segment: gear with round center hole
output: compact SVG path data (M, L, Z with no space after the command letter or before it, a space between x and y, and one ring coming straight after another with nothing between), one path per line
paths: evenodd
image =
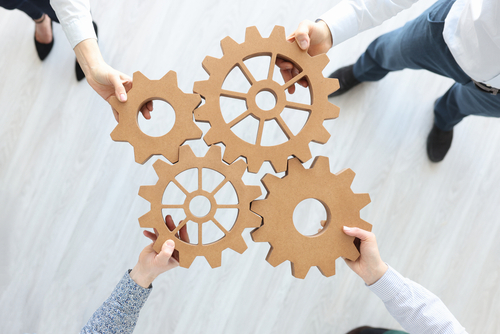
M164 242L169 239L173 239L179 230L190 221L198 224L198 244L189 243L175 238L176 244L175 248L179 253L179 263L181 267L188 268L197 256L204 256L212 268L219 267L221 263L221 252L229 247L239 253L243 253L247 246L241 234L245 228L257 227L261 225L261 218L250 210L250 202L261 195L260 186L248 186L243 183L242 176L246 169L246 165L243 160L239 160L229 166L221 160L221 147L212 145L204 157L196 157L188 145L179 147L179 162L171 165L161 160L156 161L153 165L159 179L154 186L142 186L139 191L139 195L151 203L151 210L139 219L140 226L144 228L155 228L159 234L153 248L159 253ZM167 187L172 181L186 196L183 204L167 205L162 203L163 195ZM223 181L210 192L203 190L202 185L202 170L206 168L218 172L224 176ZM165 224L162 209L183 209L186 217L172 232ZM198 175L198 182L197 189L190 192L174 178L181 173L196 167ZM222 224L215 219L216 210L224 208L233 208L238 210L237 217L231 229L226 230ZM211 221L225 234L222 238L209 244L202 244L203 232L202 225ZM230 183L236 192L238 204L218 204L215 195L226 183ZM200 196L205 197L210 203L210 209L208 213L201 217L192 212L189 205L191 201Z
M207 56L201 64L210 76L208 80L195 82L193 91L204 97L207 102L195 111L195 120L210 123L211 128L203 138L207 144L223 143L226 147L223 159L229 164L241 156L247 158L248 172L257 173L264 161L269 161L276 172L285 172L288 156L294 156L305 162L312 157L308 144L312 141L323 144L331 137L323 125L323 120L338 118L339 108L328 101L328 95L339 88L338 79L324 78L322 71L329 61L328 57L324 54L312 57L295 43L291 43L286 40L284 28L277 25L268 38L262 38L256 27L247 27L245 41L239 44L229 37L224 38L221 42L223 57L219 59ZM301 71L298 75L282 85L273 80L276 58L284 59L293 63ZM245 100L247 110L229 122L225 121L221 112L220 97ZM281 144L272 146L261 145L265 122L272 120L276 121L288 140ZM271 58L267 79L257 81L244 63L245 60L259 56L268 56ZM288 101L285 91L302 78L308 81L311 104L307 104ZM239 68L250 84L248 92L244 93L222 89L225 79L235 67ZM242 139L233 132L232 128L248 117L253 117L259 121L254 145ZM282 117L282 112L286 108L309 112L308 118L302 129L295 136ZM271 92L276 100L275 106L269 110L260 109L256 102L256 95L262 92Z
M267 242L272 246L266 258L271 265L276 266L287 260L291 261L292 275L298 278L305 278L311 266L316 266L326 278L335 274L335 261L339 256L354 261L359 257L359 253L353 242L355 237L347 236L343 231L343 226L356 227L370 231L372 226L360 218L360 210L370 202L369 194L354 194L350 187L355 175L352 170L346 169L336 174L331 174L328 157L315 157L310 169L305 169L297 158L288 160L288 168L285 176L281 179L271 174L267 174L261 179L268 193L265 199L253 201L250 209L263 217L263 225L251 232L252 239L257 242ZM319 201L324 205L327 212L327 219L324 227L318 234L310 236L303 235L295 228L293 220L293 211L298 204L307 198L313 198Z
M133 74L133 87L128 93L128 100L123 103L118 101L116 97L112 96L109 102L119 115L119 123L111 134L112 140L129 142L134 147L135 159L137 163L143 164L153 155L162 155L174 164L178 159L178 148L187 140L202 138L202 132L193 121L193 111L202 102L199 94L187 94L178 89L176 72L170 71L159 80L150 80L138 71ZM157 137L147 136L139 127L137 119L140 108L147 102L155 99L164 101L171 105L175 113L175 122L171 130L162 136Z

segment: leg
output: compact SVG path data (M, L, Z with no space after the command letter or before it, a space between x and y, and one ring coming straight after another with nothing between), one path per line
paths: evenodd
M371 43L366 51L354 65L353 72L355 77L360 81L377 81L384 77L387 73L407 68L414 69L425 69L435 73L449 77L460 83L466 84L470 79L457 64L450 52L442 36L444 21L454 0L440 0L418 17L401 28L381 36Z

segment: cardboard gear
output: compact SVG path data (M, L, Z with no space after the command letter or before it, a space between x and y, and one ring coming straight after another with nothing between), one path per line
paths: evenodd
M276 26L268 38L262 38L255 26L246 29L245 42L239 44L229 37L224 38L221 42L223 57L219 59L207 56L202 63L203 67L210 76L208 80L195 82L193 91L206 99L206 103L195 111L195 120L203 122L210 122L211 128L203 138L207 144L223 143L226 147L223 159L226 163L231 163L240 156L244 156L247 160L249 172L257 173L264 161L270 161L276 172L283 172L286 168L286 162L289 156L294 156L305 162L312 157L308 144L312 141L323 144L329 139L330 135L323 125L324 120L338 117L339 108L328 101L328 95L339 88L338 79L324 78L322 71L329 61L328 57L324 54L312 57L295 43L291 43L286 40L284 27ZM261 142L264 124L268 120L275 120L289 140L284 143L273 146L262 146ZM248 143L234 134L231 128L250 115L259 121L255 144ZM281 86L273 80L276 58L280 58L294 63L301 73ZM245 112L228 123L223 118L220 107L220 96L246 101L247 108ZM303 78L308 81L311 97L311 105L287 101L285 91L293 84ZM242 71L251 86L247 93L236 92L222 89L223 82L236 65ZM309 115L307 122L298 134L293 135L281 115L284 108L308 111ZM257 81L243 61L256 56L271 56L267 79ZM276 97L276 104L273 109L266 111L260 109L255 102L256 95L263 91L268 91Z
M219 267L221 263L221 252L229 247L239 253L243 253L248 248L241 235L245 228L257 227L261 225L261 218L250 210L250 202L260 196L261 191L259 186L248 186L243 183L242 176L246 169L246 165L243 160L238 160L230 166L221 161L221 146L211 146L204 157L196 157L189 146L185 145L179 148L179 161L174 166L158 159L153 165L159 179L154 186L142 186L139 191L139 195L151 203L151 210L139 219L140 226L144 228L155 228L160 233L154 245L155 252L160 252L163 243L169 239L175 240L175 247L179 254L179 263L181 267L188 268L197 256L204 256L212 268ZM202 168L211 169L220 173L226 178L210 193L202 189ZM175 178L179 173L195 167L198 171L198 189L189 193ZM170 181L174 183L186 196L184 203L177 205L168 205L162 204L162 197ZM174 239L175 235L189 220L198 223L198 244L188 243L179 239ZM214 215L218 208L238 208L238 215L232 228L228 231L215 219ZM190 200L199 195L204 196L210 200L211 206L210 212L205 217L198 217L191 213L189 206ZM186 218L171 232L165 224L162 209L184 209ZM214 196L227 182L231 183L237 193L238 204L218 204ZM211 220L225 235L221 239L209 244L203 244L202 225Z
M355 175L352 170L346 169L334 175L330 171L328 157L315 157L311 169L305 169L297 158L288 160L288 168L285 176L281 179L268 173L261 179L268 193L265 199L252 202L250 209L263 217L263 225L251 233L252 239L257 242L267 242L272 246L266 258L272 266L276 266L287 260L291 261L292 275L298 278L305 278L311 266L316 266L326 278L335 274L335 260L341 256L354 261L359 257L359 253L354 244L354 237L348 236L343 232L343 226L356 227L371 231L372 225L359 218L359 211L370 202L369 194L354 194L350 187ZM319 201L324 205L327 212L327 218L325 226L317 235L305 236L298 232L293 223L293 213L296 206L302 201L309 198L313 198Z
M203 133L193 121L193 111L202 101L198 94L185 94L178 88L176 72L170 71L159 80L150 80L138 71L133 74L133 87L128 93L128 101L123 103L114 96L110 98L109 102L119 115L119 123L110 135L114 141L122 141L129 142L134 148L136 163L144 164L152 155L160 154L174 164L178 159L178 147L188 140L201 138ZM155 137L149 136L140 130L137 119L141 107L147 102L155 99L165 101L171 105L175 113L175 122L171 130L163 136Z

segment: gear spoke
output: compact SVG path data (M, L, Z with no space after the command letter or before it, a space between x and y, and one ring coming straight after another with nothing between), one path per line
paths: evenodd
M270 65L268 75L268 80L272 80L273 79L274 71L277 55L276 53L273 53L271 57Z
M259 126L257 134L257 136L256 140L255 145L261 146L261 143L263 134L263 130L265 122L265 120L264 119L260 119L259 122Z
M278 115L276 119L277 122L281 129L289 140L294 136L292 132L289 128L288 126L281 116L282 115Z
M198 226L198 245L201 245L202 243L202 225L204 225L199 223L197 224Z
M198 167L198 190L202 190L202 168L200 167Z
M189 193L175 178L174 179L173 177L172 182L186 195L190 194Z
M220 182L218 186L210 193L213 195L214 195L229 181L226 176L226 178Z
M163 209L183 209L183 205L182 204L178 204L170 205L162 204L161 207Z
M283 85L282 86L283 90L285 90L287 89L301 79L305 76L304 70L302 73L300 73L288 81Z
M231 128L235 125L240 122L244 119L251 114L251 111L249 110L247 110L241 114L228 123L229 127Z
M243 63L245 62L240 62L242 63L238 63L238 65L243 74L249 82L252 86L256 81L252 74L245 64Z
M229 232L214 218L212 220L217 227L225 234L223 235L228 235Z
M285 106L286 107L293 109L294 109L311 112L311 105L289 101L288 100Z
M248 94L239 92L226 90L221 90L221 94L219 95L226 97L238 99L247 101L246 100L247 98L247 95Z
M177 234L182 227L186 225L189 220L187 217L172 231L172 232L173 235Z
M219 205L218 203L217 207L221 209L222 209L239 208L239 204L223 204Z

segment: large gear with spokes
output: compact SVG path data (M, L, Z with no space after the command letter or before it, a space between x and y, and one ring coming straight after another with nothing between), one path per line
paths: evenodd
M208 80L195 82L193 91L204 97L207 102L195 111L195 120L210 123L211 129L205 134L204 139L207 144L223 143L226 147L223 158L228 164L243 155L247 160L249 172L257 173L264 161L269 161L276 172L285 172L288 156L294 156L305 162L312 157L308 144L312 141L323 144L331 137L323 125L323 120L338 118L339 108L328 101L328 95L338 89L338 79L323 78L322 71L329 61L328 57L324 54L312 57L306 52L300 49L296 42L290 43L286 39L284 27L276 26L268 38L262 38L256 27L249 27L246 31L245 42L239 44L229 37L224 38L221 42L223 57L219 59L207 56L201 64L210 76ZM292 62L301 71L298 75L282 85L273 80L275 65L277 57ZM254 145L235 135L231 128L249 116L258 120L259 124ZM265 121L276 121L288 140L282 144L271 146L262 146L262 137ZM229 122L225 121L221 112L220 97L226 97L245 101L247 110ZM247 93L226 90L222 88L225 79L236 66L241 70L251 86ZM308 81L311 104L307 104L288 101L285 91L302 78ZM267 79L257 81L244 63L245 60L259 56L270 56L270 63ZM309 112L308 118L301 131L294 135L281 115L285 108ZM273 93L277 104L270 110L263 110L258 107L255 98L262 91Z
M170 71L159 80L150 80L138 71L133 74L133 87L128 93L128 100L124 103L118 101L113 95L109 102L119 115L119 123L111 134L112 140L129 142L134 148L136 163L144 164L152 155L160 154L174 164L178 159L178 148L187 140L201 138L202 132L193 121L193 111L201 102L200 95L183 93L177 86L177 77L176 72ZM137 120L140 108L147 102L155 99L164 101L170 104L175 112L175 122L171 130L162 136L156 137L149 136L140 130Z
M144 228L155 228L159 234L153 248L159 253L164 242L169 239L173 239L179 230L190 221L197 223L198 227L198 244L194 244L177 239L175 248L179 253L179 263L181 267L188 268L197 256L204 256L212 268L221 266L221 252L229 247L238 253L242 253L248 248L241 235L244 229L261 226L261 218L250 210L250 202L261 195L260 186L248 186L243 183L242 176L246 169L246 165L242 159L230 165L225 164L221 158L221 147L212 145L204 157L196 157L188 145L179 147L179 162L171 165L161 160L156 161L153 165L159 179L154 186L142 186L139 191L139 195L151 203L151 210L139 219L140 226ZM202 169L210 169L224 175L224 180L210 192L202 189ZM196 167L198 174L198 182L197 189L190 192L176 180L176 176L183 172ZM162 209L183 209L186 217L172 232L165 224ZM163 195L167 187L172 181L185 195L184 204L162 204ZM228 231L215 217L216 210L223 208L231 208L239 210L236 219L232 227ZM234 188L238 200L238 204L219 204L215 198L216 194L226 183L230 183ZM225 234L222 238L209 244L203 244L202 225L211 221ZM210 200L210 210L204 217L198 217L190 211L189 203L197 196L202 196Z
M292 275L298 278L305 278L311 266L316 266L326 278L335 274L335 260L341 256L353 261L358 258L359 253L354 244L354 237L348 236L343 232L343 226L356 227L370 231L372 226L360 218L360 210L370 202L369 194L354 194L350 187L355 175L352 170L346 169L336 174L331 174L328 158L319 156L315 158L310 169L305 169L297 158L288 160L288 168L285 176L281 179L271 174L267 174L263 177L262 181L268 193L265 199L252 202L250 209L263 217L263 225L259 228L252 231L252 239L257 242L267 242L272 246L266 259L271 265L276 266L287 260L291 261ZM318 234L311 236L305 236L296 230L293 220L293 210L302 201L309 198L315 198L323 204L327 212L327 218L325 226Z

